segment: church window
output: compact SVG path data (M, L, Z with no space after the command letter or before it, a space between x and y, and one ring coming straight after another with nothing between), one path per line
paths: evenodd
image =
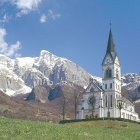
M91 94L92 93L94 92L94 88L92 87L90 90Z
M112 70L111 69L107 69L105 74L106 76L106 78L112 78Z
M110 101L111 108L112 106L112 94L110 97L111 103Z
M119 77L117 72L116 76L117 80Z
M112 83L110 83L110 89L112 89Z
M119 72L117 68L116 71L116 78L119 79Z
M107 89L107 84L105 84L105 89Z
M107 95L106 98L106 106L107 108L107 103L108 99L107 101Z
M81 110L84 110L84 107L82 107Z
M120 91L120 86L118 84L118 88Z
M88 102L90 103L88 104L94 107L95 106L95 102L96 102L95 96L92 96L90 97Z

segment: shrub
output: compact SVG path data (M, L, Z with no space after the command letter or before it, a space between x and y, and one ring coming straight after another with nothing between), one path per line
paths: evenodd
M120 118L90 118L92 119L85 118L87 119L83 119L71 120L63 120L58 123L63 124L68 123L81 122L91 121L104 120L114 120L128 122L140 124L140 122L138 122L126 119Z

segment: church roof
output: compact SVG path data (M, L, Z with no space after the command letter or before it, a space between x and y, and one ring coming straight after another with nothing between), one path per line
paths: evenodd
M111 54L114 59L115 59L115 58L117 54L115 49L115 45L114 45L112 33L111 29L110 29L108 41L107 49L106 54L109 54L107 53Z
M126 102L124 103L132 104L130 105L134 106L134 103L123 96L122 95L122 99Z
M105 59L107 55L110 55L113 61L114 61L117 55L116 48L115 50L115 45L113 39L113 35L112 34L111 27L109 33L107 48L106 53L106 54L103 60L104 63L104 59Z
M86 89L86 90L90 88L91 86L92 85L93 85L99 90L103 92L105 91L103 89L101 83L99 83L96 79L92 79L91 77L89 84Z

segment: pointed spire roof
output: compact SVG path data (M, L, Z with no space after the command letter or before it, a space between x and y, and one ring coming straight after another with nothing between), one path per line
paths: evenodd
M110 29L108 41L107 52L115 51L114 50L114 44L113 40L112 33L111 29Z
M114 61L117 55L116 48L115 50L115 45L113 39L112 31L111 30L111 26L110 28L109 35L107 47L106 54L103 60L104 63L104 61L107 55L110 55L111 56L113 61ZM103 63L102 63L102 64L103 64Z
M108 41L107 49L106 54L110 54L113 58L114 60L117 54L115 48L115 43L114 45L113 38L111 28L110 29Z

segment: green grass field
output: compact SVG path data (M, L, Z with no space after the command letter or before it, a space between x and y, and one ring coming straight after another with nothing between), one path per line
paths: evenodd
M111 121L107 120L105 121L100 121L82 122L67 124L63 125L50 123L46 122L26 121L24 120L11 119L0 117L0 140L140 140L140 125L138 124L131 123L118 121Z

